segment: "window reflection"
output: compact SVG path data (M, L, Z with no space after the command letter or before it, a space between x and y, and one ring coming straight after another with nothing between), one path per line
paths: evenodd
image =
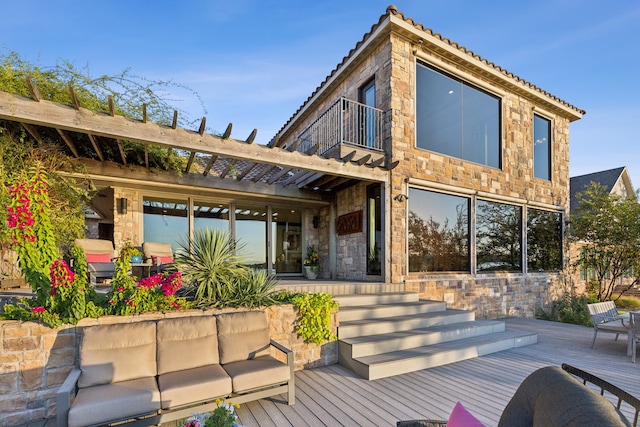
M228 205L219 203L199 201L195 201L193 210L194 222L194 229L208 228L217 229L224 231L229 231L229 209Z
M418 147L489 166L500 168L500 99L451 76L446 75L418 62L416 79L417 85L416 114L417 138L416 143Z
M562 215L558 212L553 212L530 208L527 211L527 240L528 272L545 271L557 271L562 269Z
M469 271L469 198L416 189L409 189L409 218L408 222L409 240L409 271L414 272L441 271Z
M267 265L267 212L266 207L262 206L255 207L251 206L242 206L240 205L235 207L235 237L242 249L237 253L242 257L245 265L257 269L266 269Z
M521 271L522 249L521 245L522 223L522 208L514 205L478 200L476 206L476 233L477 271Z
M549 180L551 179L551 121L536 115L534 115L534 177Z
M187 208L188 204L186 200L168 198L152 197L143 197L143 206L144 241L149 242L170 243L174 252L181 247L177 243L187 235L188 227Z
M272 231L273 239L272 252L275 258L273 265L276 274L300 274L302 271L302 260L304 255L306 255L306 248L303 248L302 238L301 215L300 210L272 208Z

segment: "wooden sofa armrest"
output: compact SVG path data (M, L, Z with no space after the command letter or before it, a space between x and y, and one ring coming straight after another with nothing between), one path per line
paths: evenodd
M68 414L71 403L71 395L76 391L76 387L81 371L79 368L75 368L74 367L56 393L56 409L57 427L67 427L68 421Z
M270 340L270 344L280 352L285 354L290 371L290 380L288 381L287 392L288 404L291 405L295 403L295 380L294 382L295 374L294 353L292 350L273 340Z

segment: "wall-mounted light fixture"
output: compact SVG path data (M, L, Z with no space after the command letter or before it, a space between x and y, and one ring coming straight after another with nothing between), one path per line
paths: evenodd
M318 228L319 224L319 216L313 216L312 220L313 228L316 229Z
M118 201L117 205L118 213L121 214L127 214L128 202L129 201L125 198L119 198Z
M403 201L408 199L408 196L404 194L399 194L395 196L394 195L393 199L400 202L404 202Z

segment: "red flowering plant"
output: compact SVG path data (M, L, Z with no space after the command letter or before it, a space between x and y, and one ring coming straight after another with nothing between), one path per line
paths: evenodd
M23 298L18 305L5 305L4 310L9 317L26 320L39 319L52 327L64 323L75 323L88 315L87 306L94 307L88 311L94 314L99 311L96 306L87 302L94 296L86 289L86 274L76 275L71 271L65 261L58 259L59 253L53 233L46 170L37 162L27 173L22 173L9 188L9 202L6 219L12 245L18 256L19 267L34 293L34 298Z
M132 276L120 277L118 272L123 266L118 265L119 259L116 263L116 274L112 283L112 287L108 295L109 311L113 314L122 315L152 311L178 310L186 307L190 304L183 298L175 295L182 285L182 276L180 272L166 273L159 273L143 279L136 283Z

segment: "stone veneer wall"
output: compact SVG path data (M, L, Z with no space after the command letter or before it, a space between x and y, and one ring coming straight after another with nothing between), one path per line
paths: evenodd
M336 275L338 280L354 280L365 281L367 278L367 260L366 221L366 184L358 184L339 192L337 195L338 216L355 212L362 211L363 221L361 232L336 236L338 258L337 262Z
M114 242L116 250L119 250L125 242L129 241L135 246L141 246L143 238L140 234L142 217L142 212L139 211L139 206L141 206L140 192L134 189L120 188L114 188L113 213L114 211ZM123 214L119 213L117 206L120 198L126 198L128 202L127 214Z
M96 319L84 319L76 326L69 325L53 329L34 322L0 321L0 427L12 426L54 417L55 413L55 393L77 361L77 347L83 327L96 325L153 320L168 317L192 316L206 314L212 314L239 310L193 310L181 312L155 313L131 316L107 316ZM270 324L270 337L294 351L296 370L328 365L337 363L337 341L329 342L323 345L308 344L303 342L294 331L294 324L297 316L296 309L291 305L282 305L267 308ZM337 334L337 314L333 314L333 332Z
M570 286L563 274L537 274L521 275L507 273L503 275L497 274L489 276L449 275L436 278L432 277L407 281L406 286L406 291L419 292L421 298L447 302L447 308L461 309L474 311L477 318L492 319L506 317L534 317L537 307L546 307L554 300L560 299Z

